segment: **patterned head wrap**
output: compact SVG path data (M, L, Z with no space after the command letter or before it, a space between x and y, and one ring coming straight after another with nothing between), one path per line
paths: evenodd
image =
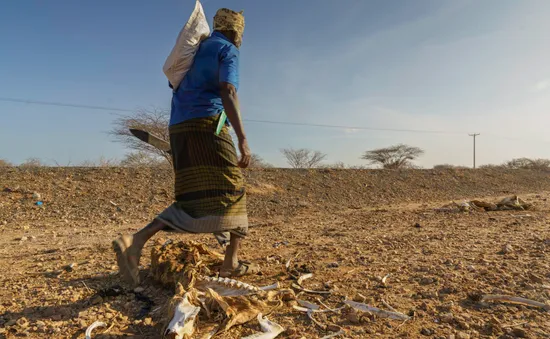
M223 9L219 9L214 17L214 30L223 31L235 31L241 37L244 31L245 23L243 11L238 12L225 8L221 8Z

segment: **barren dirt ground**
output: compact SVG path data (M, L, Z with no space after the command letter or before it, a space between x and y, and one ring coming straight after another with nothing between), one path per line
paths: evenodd
M387 310L387 303L400 312L411 315L412 319L404 323L348 311L343 314L325 313L315 317L321 324L337 324L347 332L339 338L515 338L550 338L550 314L539 308L507 304L476 301L472 296L478 294L502 294L527 298L544 303L550 299L550 192L547 182L540 185L533 183L517 194L535 206L534 210L460 213L437 212L433 210L449 202L435 194L433 199L420 199L410 192L408 201L364 204L360 201L342 203L340 207L315 203L316 198L294 202L301 207L291 214L273 212L270 216L251 211L251 235L244 245L242 257L260 264L263 269L262 275L243 278L247 282L266 285L279 281L285 286L291 286L284 265L289 258L299 270L315 274L303 284L314 291L330 289L334 292L320 301L335 308L347 297ZM84 338L84 329L96 320L104 320L110 327L94 331L94 338L160 338L163 314L161 307L173 292L155 285L148 274L150 242L142 259L142 290L136 293L120 282L110 242L119 234L135 232L169 200L155 201L145 199L144 204L153 208L140 214L124 213L130 207L120 207L115 195L101 205L95 197L89 196L89 209L100 206L113 211L113 215L106 213L103 219L86 215L76 219L52 202L66 196L63 205L66 209L85 209L88 205L82 202L65 191L54 194L42 182L43 207L32 205L30 194L41 189L30 174L10 172L0 185L0 258L0 337L59 338ZM313 324L305 315L287 305L270 315L270 319L282 325L287 330L279 338L320 338L330 333ZM261 199L267 204L283 204L271 195L281 187L272 182L251 187L252 209L262 208ZM197 240L218 249L214 237L207 235L176 235L163 233L154 239ZM252 322L224 334L219 338L237 338L259 331L258 323ZM467 197L496 201L505 194L499 189L493 194L473 195ZM319 296L305 294L301 298L319 304ZM102 185L114 189L118 181L103 180ZM82 184L74 184L69 192L78 191ZM41 212L49 208L59 210L51 213ZM52 182L65 174L54 174ZM389 274L384 285L379 279ZM81 179L66 180L79 183Z

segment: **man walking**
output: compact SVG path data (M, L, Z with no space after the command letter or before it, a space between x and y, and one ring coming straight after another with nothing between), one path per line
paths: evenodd
M250 161L250 151L240 116L237 92L239 81L239 53L245 25L243 13L221 8L214 17L214 31L210 37L202 42L196 54L193 64L180 85L173 93L169 131L175 175L175 202L154 219L150 224L133 235L125 235L113 242L120 272L129 283L139 284L139 261L143 247L150 238L161 230L191 233L214 233L222 244L225 237L230 237L219 276L234 277L258 272L259 266L238 260L238 252L242 239L247 235L248 227L244 181L240 168L246 168ZM219 134L214 133L224 111L237 136L241 157L239 159L227 126L223 127Z

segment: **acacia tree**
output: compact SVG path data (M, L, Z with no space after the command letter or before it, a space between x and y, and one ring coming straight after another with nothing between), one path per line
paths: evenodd
M381 167L385 169L398 169L415 167L412 161L424 154L424 150L419 148L402 144L392 146L373 150L365 152L361 159L368 160L370 164L383 166Z
M281 152L286 159L288 164L293 168L312 168L319 167L324 159L326 158L326 154L319 151L314 151L307 149L297 149L289 148L287 149L282 149Z
M38 167L43 167L44 165L40 159L38 158L29 158L19 165L19 167L31 168Z
M144 142L138 139L132 135L129 129L139 129L154 134L165 142L170 143L168 126L169 122L170 112L166 110L158 109L142 109L129 116L125 116L117 119L113 122L114 127L107 133L114 137L116 141L121 143L128 148L142 155L146 154L154 158L161 158L172 164L172 159L170 154Z
M252 153L249 166L249 168L269 168L273 167L270 163L266 162L262 157L257 154Z
M510 169L522 169L543 170L550 170L550 159L538 159L522 158L514 159L505 163L503 167Z

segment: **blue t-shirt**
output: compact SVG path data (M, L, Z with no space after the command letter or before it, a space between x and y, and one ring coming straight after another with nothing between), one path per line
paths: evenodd
M213 32L211 36L202 42L195 56L193 64L178 88L173 94L171 108L170 125L174 125L190 119L214 116L220 114L223 110L222 101L220 91L220 82L226 82L232 84L237 90L239 83L239 51L235 45L231 42L222 34L218 32Z

